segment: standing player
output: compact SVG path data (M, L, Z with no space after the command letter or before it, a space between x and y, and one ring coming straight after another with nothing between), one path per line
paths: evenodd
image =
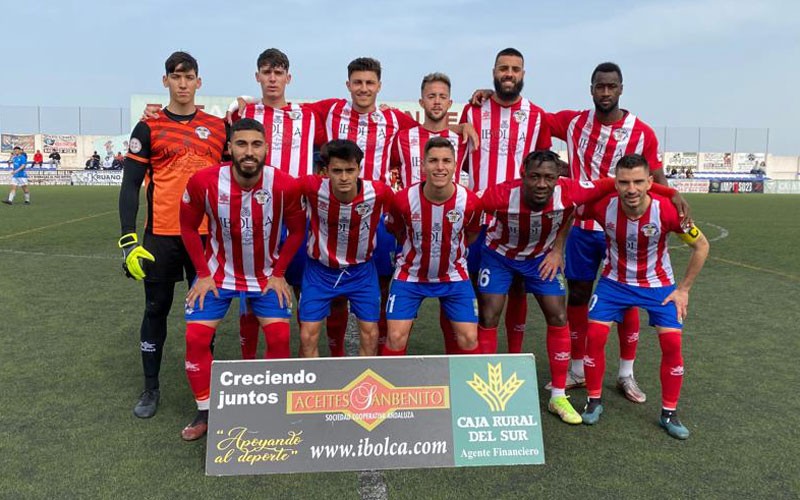
M633 114L619 107L619 99L623 90L621 69L614 63L602 63L592 72L590 88L595 110L563 111L548 116L552 135L566 141L571 177L576 180L591 181L615 175L613 167L623 155L634 153L643 155L651 167L655 182L668 186L659 161L657 138L650 127ZM598 269L606 247L605 239L600 226L594 221L585 219L579 209L567 240L566 251L566 275L568 282L568 318L572 335L571 364L567 388L584 386L583 363L588 307ZM629 400L640 404L646 400L646 395L639 387L633 375L633 367L639 335L639 317L637 309L631 308L625 313L623 321L618 325L620 349L620 361L617 386ZM679 209L682 215L688 209L679 196Z
M632 307L641 307L648 311L650 325L656 328L662 353L660 372L662 391L662 409L659 424L674 438L687 440L690 431L679 421L676 410L684 373L681 343L683 322L687 313L689 292L708 255L709 243L695 226L682 226L677 209L666 198L646 192L653 182L646 158L636 153L622 157L616 165L616 181L617 194L587 207L586 215L601 223L608 243L602 275L591 301L587 339L587 352L584 360L588 401L582 416L584 423L591 425L597 423L604 409L601 401L603 376L605 371L605 347L611 323L620 321L624 311ZM692 249L684 278L676 288L667 247L667 240L669 232L676 232Z
M319 357L318 340L323 320L328 314L333 299L342 295L349 301L358 320L361 338L360 355L378 355L378 321L380 317L380 291L377 274L372 257L376 242L376 234L379 221L392 199L392 190L382 182L359 178L363 153L354 142L343 140L334 140L322 147L323 174L327 177L315 176L302 177L299 182L305 199L310 228L307 265L305 270L299 314L301 322L301 349L303 357Z
M152 417L156 412L160 396L159 375L163 347L167 333L167 319L173 300L175 283L185 278L190 284L196 273L180 239L179 209L181 197L190 176L202 168L219 163L225 147L226 131L224 121L199 110L195 105L195 93L201 86L196 59L184 52L175 52L165 62L164 87L169 88L170 102L158 118L139 122L133 130L129 143L129 150L124 163L123 179L119 199L119 210L122 236L118 243L124 254L124 269L129 277L144 281L145 309L140 334L140 345L145 381L145 386L133 413L140 418ZM147 210L143 242L140 246L136 231L136 220L139 204L139 191L144 179L146 190ZM206 233L204 224L199 231Z
M561 248L555 248L559 235L569 228L567 224L575 206L597 200L614 191L614 183L611 179L590 183L583 183L575 180L559 178L560 162L557 154L549 151L535 151L524 158L522 179L512 180L487 188L481 195L484 212L492 217L482 251L479 279L479 297L480 314L479 335L482 353L488 354L497 352L497 327L512 280L516 276L524 277L526 292L533 293L545 317L547 328L546 341L552 384L549 411L558 414L563 421L573 424L581 424L581 418L566 398L565 387L569 361L570 337L566 319L565 292L560 268L562 263ZM658 185L658 193L673 196L678 192Z
M521 96L525 75L523 54L513 48L506 48L497 54L493 70L494 93L480 105L468 104L462 114L461 121L472 125L480 136L480 147L467 155L471 189L477 192L505 181L519 178L523 157L535 150L545 150L551 147L550 131L542 109ZM521 352L527 312L527 299L523 288L519 282L511 291L505 321L509 350L512 354ZM470 248L469 258L470 274L476 276L480 267L480 254L485 232Z
M397 194L387 219L387 229L398 236L402 247L387 303L388 336L382 350L382 355L404 355L413 321L424 298L435 297L439 299L456 335L458 346L462 354L479 354L480 350L477 340L477 302L474 290L469 280L465 255L466 246L479 233L481 212L480 201L474 193L454 182L456 167L455 149L449 140L441 137L433 137L427 143L424 150L426 180L410 187Z
M214 358L210 347L218 324L224 317L232 299L244 292L260 323L267 340L269 358L289 358L291 291L283 275L287 265L302 242L305 222L296 181L280 170L264 166L266 147L263 125L255 120L241 119L232 126L229 146L233 162L205 169L192 176L183 195L180 213L181 235L187 251L197 271L197 279L189 291L186 301L186 372L199 410L193 422L182 430L182 439L189 441L202 437L207 431L211 363ZM209 219L209 238L204 251L199 229L205 216ZM279 238L285 226L289 235L281 246Z
M7 199L2 202L8 205L12 205L15 197L17 187L21 187L24 192L24 204L30 204L30 192L28 186L27 171L26 173L27 163L27 157L19 146L14 146L12 154L11 188Z
M424 121L422 125L400 131L394 141L390 163L392 169L396 168L399 174L400 188L408 187L425 179L422 165L424 156L423 151L428 140L432 137L443 137L449 139L457 151L456 172L460 172L466 150L466 144L460 144L460 136L448 128L448 112L452 104L450 79L444 73L430 73L422 79L420 104L424 111ZM445 342L445 352L449 354L458 354L458 348L449 321L444 313L440 310L440 322Z

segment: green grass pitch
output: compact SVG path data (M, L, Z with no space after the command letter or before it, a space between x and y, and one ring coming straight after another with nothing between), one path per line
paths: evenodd
M180 307L173 307L162 371L162 403L158 414L148 422L136 419L131 412L142 385L137 335L144 302L141 284L123 277L118 248L117 187L32 187L33 205L0 205L0 498L358 498L358 475L351 473L212 478L204 476L204 442L182 443L179 432L193 415L194 403L183 370L183 323ZM658 340L644 324L635 374L650 397L643 406L629 403L613 389L618 349L614 333L609 340L604 419L596 427L568 426L546 412L546 392L541 390L546 466L386 471L390 498L787 498L800 496L798 465L800 413L797 394L800 326L800 224L800 197L772 195L689 195L697 223L712 241L711 255L691 294L684 346L687 371L680 405L681 417L693 434L686 443L670 439L659 427ZM436 303L427 302L409 345L411 354L442 353ZM543 319L531 299L525 349L537 355L540 386L548 380ZM237 327L230 314L219 330L216 353L218 358L238 357ZM677 276L682 276L688 251L678 247L671 252ZM573 391L574 406L581 407L585 391ZM180 306L186 287L179 283L175 303Z

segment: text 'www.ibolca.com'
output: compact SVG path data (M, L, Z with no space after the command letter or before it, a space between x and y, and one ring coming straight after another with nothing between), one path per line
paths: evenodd
M337 444L310 446L312 459L377 457L394 456L429 455L447 454L447 441L398 442L394 442L387 436L383 441L374 441L369 438L360 438L357 444Z

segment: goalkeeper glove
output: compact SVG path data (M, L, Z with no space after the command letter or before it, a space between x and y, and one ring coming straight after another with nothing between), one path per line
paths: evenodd
M118 245L123 251L124 260L123 267L127 277L138 280L142 280L145 276L144 272L141 265L141 260L144 259L154 262L155 260L154 256L143 247L139 245L136 233L129 233L119 238Z

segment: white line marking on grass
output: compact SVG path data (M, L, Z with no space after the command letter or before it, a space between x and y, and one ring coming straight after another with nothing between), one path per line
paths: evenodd
M118 257L107 256L103 255L90 255L68 254L59 254L40 252L24 251L8 249L0 249L0 253L19 255L25 255L45 257L81 258L84 259L109 260L117 260Z
M709 243L721 240L729 236L729 231L723 227L709 222L695 221L695 225L706 227L712 227L718 230L719 234L712 238L709 238L707 234L706 236L709 242ZM668 246L669 250L680 249L688 249L689 247L687 244L682 243L676 246Z
M0 240L3 240L51 228L59 226L83 221L119 212L116 210L109 211L69 220L55 223L18 232L0 236Z

